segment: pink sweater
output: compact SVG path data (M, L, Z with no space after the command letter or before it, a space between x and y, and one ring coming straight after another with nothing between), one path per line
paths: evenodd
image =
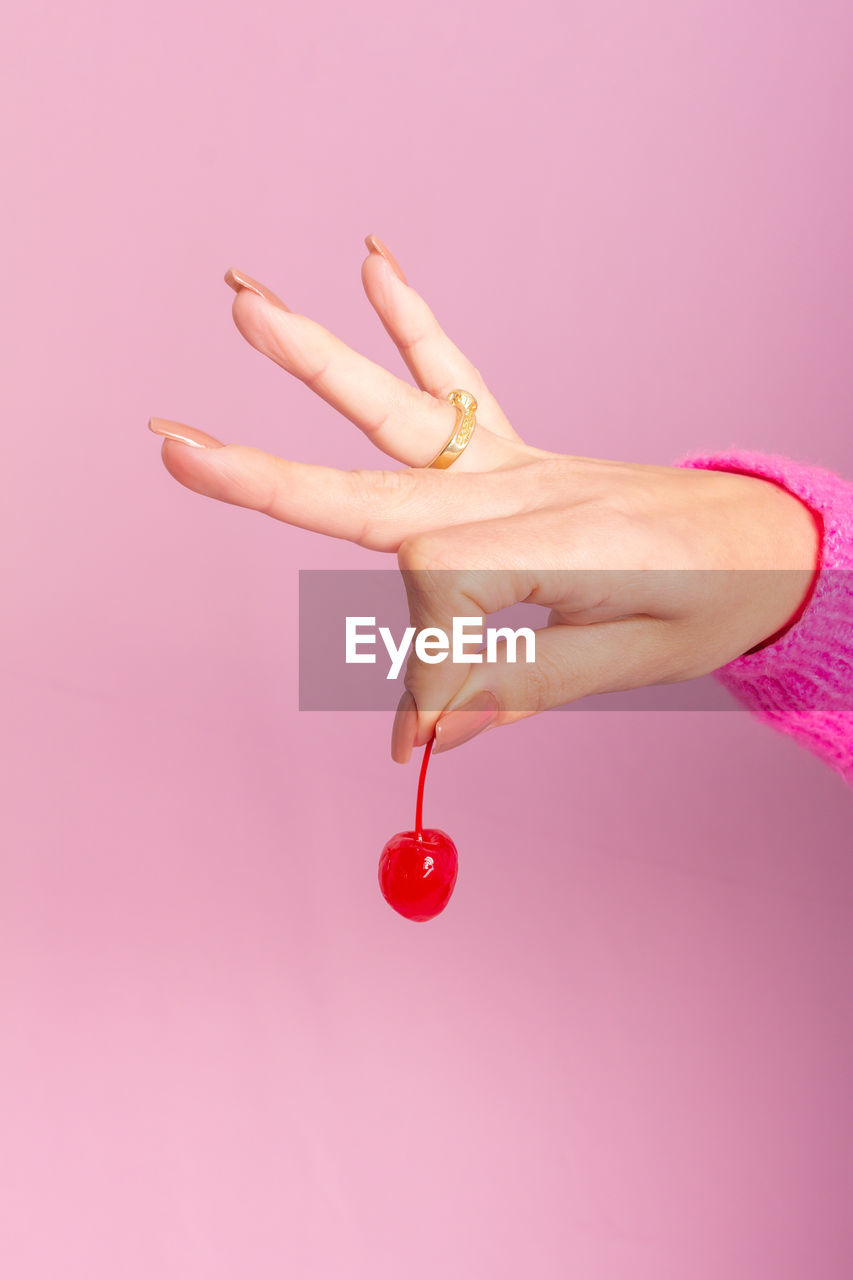
M744 473L776 482L798 497L817 515L822 531L818 579L801 617L770 645L729 662L714 673L736 698L766 723L787 734L825 760L853 786L853 486L828 471L775 456L733 450L719 455L696 456L681 460L677 465Z

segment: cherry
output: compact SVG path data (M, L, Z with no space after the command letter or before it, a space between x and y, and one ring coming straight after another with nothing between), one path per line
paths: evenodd
M379 882L385 900L399 913L410 920L421 922L434 918L446 907L457 879L457 851L450 837L438 828L418 831L405 831L392 836L383 848L379 869Z
M425 747L418 785L415 830L400 832L391 837L384 846L379 860L379 885L386 900L398 913L411 920L421 922L434 918L446 907L456 883L458 867L457 850L452 840L443 830L422 828L422 812L425 778L432 745L432 739Z

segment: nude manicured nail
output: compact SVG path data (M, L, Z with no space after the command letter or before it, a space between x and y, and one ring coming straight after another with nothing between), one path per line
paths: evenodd
M418 713L416 704L412 694L407 689L401 697L396 712L391 735L391 752L392 758L395 762L404 764L408 762L411 756L414 744L418 720Z
M247 289L279 308L287 312L292 311L277 295L261 283L245 273L230 267L225 273L224 280L234 291L239 293L241 289Z
M493 693L484 690L471 697L468 701L443 715L436 723L433 754L453 748L466 742L495 723L499 715L499 705Z
M148 423L149 430L156 434L177 442L196 448L219 448L224 447L222 442L197 428L177 422L152 417Z
M378 254L386 260L400 280L404 283L409 284L398 262L390 250L378 237L371 233L365 237L365 243L369 250Z

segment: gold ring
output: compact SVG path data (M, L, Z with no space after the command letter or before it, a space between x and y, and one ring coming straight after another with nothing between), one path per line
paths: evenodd
M457 421L453 432L448 441L430 463L425 465L430 468L446 469L461 455L471 438L476 422L477 401L471 393L461 389L454 389L448 393L447 399L455 406L457 413Z

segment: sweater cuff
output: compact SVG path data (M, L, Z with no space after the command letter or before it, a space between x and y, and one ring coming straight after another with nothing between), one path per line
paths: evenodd
M778 639L760 649L729 662L713 673L741 703L765 722L786 733L826 761L853 784L853 486L827 470L777 456L745 451L733 451L720 454L692 456L681 460L674 465L742 473L775 482L803 501L819 519L822 529L818 574L809 599L801 615Z

